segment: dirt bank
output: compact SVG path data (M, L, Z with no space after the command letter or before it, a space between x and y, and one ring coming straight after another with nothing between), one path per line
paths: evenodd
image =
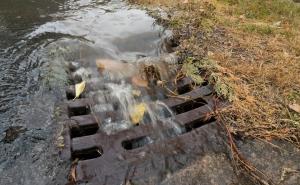
M275 0L271 1L247 0L212 0L200 1L196 0L174 1L163 1L131 0L130 2L138 4L148 10L150 14L156 18L158 23L172 29L175 37L170 41L181 58L182 74L190 76L196 81L201 82L205 80L214 85L216 94L219 98L226 99L230 102L230 106L218 113L219 120L226 125L237 142L238 149L256 166L258 170L274 178L275 184L299 184L299 168L296 163L298 159L276 154L275 150L286 151L291 155L299 156L300 122L299 108L300 102L300 38L299 34L300 22L300 5L291 1ZM287 173L292 174L294 181L290 181L285 179ZM269 162L272 155L275 161ZM241 142L240 138L247 138ZM213 157L206 160L213 161ZM180 177L185 177L182 173Z
M290 1L275 0L272 4L269 0L263 3L259 1L236 1L232 0L212 1L187 1L175 3L171 1L150 1L137 0L136 3L147 4L150 13L157 18L158 22L172 28L174 32L175 49L182 59L183 72L198 81L206 80L215 85L216 94L221 98L225 98L231 102L231 106L222 112L221 117L228 125L232 126L233 132L264 139L278 138L287 140L299 146L299 135L300 131L299 120L300 88L300 82L298 77L300 73L300 66L299 62L300 50L299 24L300 6Z

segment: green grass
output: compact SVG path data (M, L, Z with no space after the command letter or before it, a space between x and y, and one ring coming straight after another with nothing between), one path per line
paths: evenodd
M251 33L257 33L261 35L272 35L274 32L274 28L271 27L266 25L262 25L248 24L244 24L246 25L242 25L241 29L246 32Z
M245 15L247 17L245 18L257 19L261 19L270 21L274 22L280 20L285 20L291 23L299 23L300 13L300 5L293 2L294 1L288 0L219 0L217 1L222 1L227 3L232 6L236 6L236 13L241 15Z

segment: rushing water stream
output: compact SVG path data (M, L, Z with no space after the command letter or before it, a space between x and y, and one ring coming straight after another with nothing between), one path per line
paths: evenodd
M118 0L41 0L37 1L31 0L1 0L0 5L0 130L0 175L1 173L0 184L64 184L66 180L67 165L59 161L53 143L59 126L55 125L53 119L55 115L54 105L63 99L64 89L68 81L68 75L66 71L66 63L75 62L82 63L87 70L95 66L95 60L100 58L129 61L134 61L143 56L157 57L161 52L161 40L165 33L163 28L155 24L154 19L148 16L145 11L129 7L126 3ZM116 87L110 84L106 85L114 90L124 87Z

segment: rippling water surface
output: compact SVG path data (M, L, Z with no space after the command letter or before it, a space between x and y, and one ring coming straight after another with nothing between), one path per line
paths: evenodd
M64 165L53 156L54 150L49 143L53 139L57 127L53 124L54 104L62 99L62 93L67 82L66 63L72 61L85 61L93 65L96 58L104 58L131 61L143 56L157 56L160 52L159 46L164 31L162 27L156 25L153 18L149 17L144 11L129 7L126 3L116 0L21 0L0 0L0 141L0 175L1 173L0 184L59 184L66 179Z

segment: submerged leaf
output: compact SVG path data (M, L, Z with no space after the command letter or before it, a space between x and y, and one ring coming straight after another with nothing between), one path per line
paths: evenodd
M134 76L133 78L132 76L131 82L132 80L132 84L133 84L140 87L148 87L148 82L140 77L138 76Z
M78 98L83 92L85 89L86 82L84 81L82 81L82 82L75 85L75 98L74 99Z
M132 68L134 67L133 64L128 63L123 61L119 61L108 59L99 59L97 60L96 61L96 65L99 70L106 70L110 72L125 72L130 71L130 73L133 69Z
M138 97L141 96L141 91L139 90L132 90L132 93L134 97Z
M132 112L130 114L131 122L132 120L133 124L137 124L142 120L146 110L146 105L144 103L140 103L140 104L134 106Z
M110 71L118 71L124 69L124 68L126 64L125 64L121 62L109 59L98 59L97 61L96 59L96 63L97 67L101 70L105 70L103 69Z

